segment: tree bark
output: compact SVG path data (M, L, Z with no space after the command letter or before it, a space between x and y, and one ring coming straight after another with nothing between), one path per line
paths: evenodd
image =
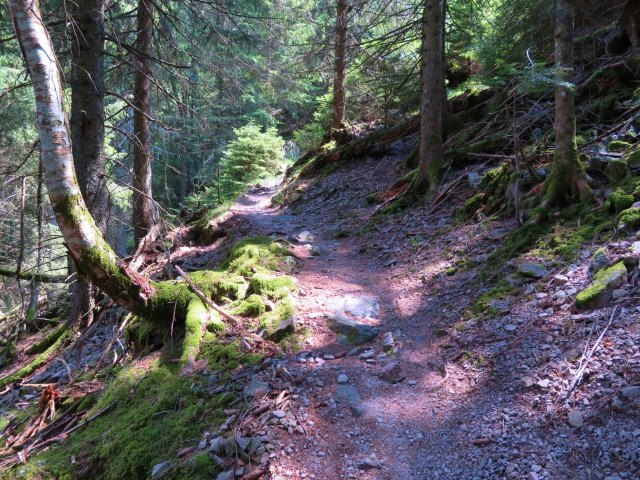
M74 27L72 49L73 62L71 83L72 95L71 117L70 121L73 144L72 149L77 180L84 200L98 228L103 234L106 229L107 195L105 176L104 133L104 60L103 56L104 42L104 0L76 0L73 12ZM96 289L84 276L78 275L75 282L70 285L71 305L69 324L77 324L90 325L93 320L93 311L95 304Z
M422 45L421 58L422 88L420 110L419 153L419 165L417 174L410 190L414 192L433 189L440 178L442 166L444 162L443 131L443 113L446 101L446 93L444 79L444 34L443 30L444 10L444 0L425 0L422 22Z
M129 276L103 238L87 208L77 182L63 101L63 91L56 57L37 3L30 0L8 0L9 9L33 85L36 102L37 119L43 171L52 207L68 250L78 269L116 301L133 312L144 315L150 311L146 301L155 293L153 287Z
M545 183L544 198L543 206L560 205L574 202L587 193L588 189L580 160L576 143L576 126L574 93L573 44L575 8L575 0L556 0L555 58L556 74L555 99L555 153L551 173Z
M346 55L347 33L347 0L337 0L335 59L333 86L333 112L331 124L331 131L340 130L343 126L345 118L346 104Z
M133 151L134 155L133 200L133 214L132 223L136 246L148 232L154 224L152 187L151 153L151 137L149 125L151 82L150 60L152 43L153 17L153 0L139 0L137 15L137 32L136 49L137 53L135 61L136 68L133 105L134 109L134 140Z

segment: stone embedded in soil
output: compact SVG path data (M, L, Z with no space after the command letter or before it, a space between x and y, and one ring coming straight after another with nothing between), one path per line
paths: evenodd
M596 273L601 270L610 266L611 261L604 249L598 249L593 256L590 263L590 271Z
M348 383L348 376L345 374L339 374L337 380L338 384L344 384Z
M295 329L296 325L295 317L291 317L284 320L279 324L277 328L266 336L267 339L273 342L277 343L284 339L288 335L295 333Z
M377 319L379 315L380 309L378 299L370 297L342 296L331 299L329 305L333 313L338 314L346 314L355 317L360 317L373 319Z
M344 315L332 315L328 320L328 325L331 330L338 334L339 342L346 345L357 345L371 341L381 332L378 328L368 324L351 319Z
M170 462L163 462L153 466L151 476L152 480L155 480L163 478L173 469L173 464Z
M216 477L216 480L233 480L235 475L235 471L234 470L230 470L228 471L223 472L219 473Z
M386 364L382 369L380 373L380 378L392 384L400 382L406 378L406 374L401 366L398 362L392 361Z
M569 279L566 275L560 274L558 274L553 277L553 283L556 285L564 285L568 283Z
M273 417L280 419L284 418L286 416L286 412L285 412L282 410L275 410L271 413Z
M568 423L572 426L578 428L582 426L584 422L582 414L578 411L577 410L573 410L569 412L568 417Z
M536 263L525 263L520 265L518 269L519 273L525 276L538 279L543 277L547 275L548 273L547 269L543 265Z
M360 401L360 396L358 391L353 385L342 384L337 386L336 390L335 401L338 403L345 403L353 405L357 405Z
M372 340L381 332L378 328L372 324L378 317L380 309L377 299L370 297L343 296L331 299L329 304L331 311L328 320L328 327L338 335L340 343L347 345L358 345Z
M260 381L255 375L249 384L244 387L243 391L245 396L254 397L260 396L265 394L269 392L269 383Z
M627 283L627 271L623 262L619 262L613 266L599 271L595 276L593 282L576 296L576 306L580 309L592 309L605 307L611 302L614 290L621 287Z
M382 463L378 459L374 453L373 453L363 459L358 461L357 464L358 469L362 470L377 469L382 469Z
M314 236L308 231L302 231L294 237L295 240L302 243L306 243L313 242L314 238Z

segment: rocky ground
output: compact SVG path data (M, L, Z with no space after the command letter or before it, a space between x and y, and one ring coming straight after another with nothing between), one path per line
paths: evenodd
M365 201L371 192L384 191L396 180L408 145L400 143L389 156L342 164L323 177L298 184L300 198L285 208L271 206L276 187L257 188L241 199L223 220L241 234L265 234L287 241L299 259L296 326L302 338L302 349L241 372L230 387L242 393L250 408L245 412L229 410L230 420L205 436L184 455L202 450L217 456L243 451L239 464L256 461L272 479L549 479L640 479L640 289L634 285L639 275L640 237L616 238L594 257L600 245L587 245L573 264L562 265L534 257L517 260L500 271L508 288L488 300L484 311L469 314L479 298L501 279L493 277L484 285L487 257L516 226L514 221L496 220L456 224L453 214L472 188L464 181L436 210L427 205L383 219L364 234L359 233L377 207ZM605 282L605 298L593 309L577 312L575 297L593 281L596 269L605 272L610 265L624 266ZM219 240L206 246L177 248L173 257L192 269L217 263ZM84 342L96 357L112 334L113 326L107 321ZM66 362L55 362L37 378L65 376L66 364L81 370L80 359L69 353ZM243 466L221 473L218 479L251 478ZM162 478L164 464L157 464L152 477Z
M598 246L586 247L578 261L560 268L531 260L512 268L513 291L494 302L495 316L468 318L462 314L486 289L478 280L488 254L515 225L504 221L454 227L452 216L457 203L456 194L441 208L428 215L428 206L386 219L365 235L354 235L375 209L364 201L369 193L387 188L396 178L399 155L342 166L320 180L303 186L305 195L286 210L273 209L264 201L272 192L250 195L236 213L245 216L259 232L288 238L303 261L298 277L298 327L307 333L303 350L278 361L253 379L267 384L283 370L290 376L275 385L290 392L286 407L263 417L263 427L272 478L455 479L640 479L640 320L633 262L627 281L618 284L611 305L584 313L575 312L575 296L591 282L591 258ZM608 244L607 265L619 258L636 259L640 254L640 243L633 237ZM475 267L452 270L462 257L474 259Z

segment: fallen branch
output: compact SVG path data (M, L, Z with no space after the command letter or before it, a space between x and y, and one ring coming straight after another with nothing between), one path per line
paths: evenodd
M115 342L124 330L130 319L132 315L127 315L119 327L114 334L110 342L98 361L94 369L94 376L98 372L104 360L113 346Z
M68 277L65 275L51 275L40 273L19 272L12 270L4 268L0 268L0 276L16 278L20 280L32 281L46 283L66 283Z
M616 305L613 310L609 320L607 324L596 341L591 349L588 354L583 354L580 366L564 398L565 402L569 398L573 391L580 382L588 364L592 357L595 351L602 341L605 335L613 320L618 307Z
M195 284L188 276L178 265L174 267L179 276L183 278L189 286L194 292L205 304L228 320L232 322L236 325L240 324L239 320L227 312L206 296Z

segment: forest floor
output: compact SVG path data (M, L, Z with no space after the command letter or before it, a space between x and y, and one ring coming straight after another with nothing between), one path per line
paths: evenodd
M268 448L262 457L272 479L381 479L406 480L543 479L640 479L640 292L633 282L619 289L613 306L577 314L573 297L589 283L591 257L599 245L587 245L572 264L528 254L490 273L487 258L517 226L514 220L455 221L455 211L472 193L470 185L462 181L436 210L427 204L369 223L376 207L365 200L372 192L386 192L403 173L400 166L410 147L409 140L397 143L387 156L340 163L317 178L297 181L298 199L281 208L271 204L281 185L265 184L243 196L216 222L228 235L206 245L179 245L171 255L186 271L218 266L232 242L246 236L269 235L287 242L299 260L295 278L296 323L301 346L236 377L246 388L277 385L291 394L272 419L254 432ZM75 361L67 355L67 364L95 362L104 350L114 326L107 322L95 327ZM640 237L611 240L606 246L611 258L639 257ZM57 372L40 372L31 382L66 376L63 362L52 362ZM355 322L356 332L341 338L330 326ZM513 286L490 288L510 273ZM377 333L376 337L353 344L356 336ZM465 172L448 172L450 180ZM183 232L177 232L176 241L184 241ZM207 448L208 436L199 448ZM528 276L516 275L528 269Z
M270 205L277 186L256 189L240 199L228 215L246 232L286 239L302 262L297 275L297 325L306 334L301 352L292 352L277 365L304 382L295 388L289 408L304 427L304 435L283 427L271 433L274 445L269 466L272 478L361 479L632 479L640 478L640 309L632 286L618 295L618 306L576 315L573 296L588 284L589 261L597 246L588 246L574 264L559 265L546 259L524 258L542 270L492 299L492 315L469 317L464 314L487 289L480 280L488 256L517 225L511 220L456 224L454 211L471 193L466 181L432 214L428 205L384 218L365 234L359 233L376 207L366 203L367 194L388 189L396 181L408 144L399 142L391 155L338 165L327 175L298 183L299 199L283 209ZM354 347L329 328L330 319L344 317L377 327L380 333L375 339ZM608 250L618 256L640 254L633 238L609 243ZM576 389L570 389L583 364L587 366Z

